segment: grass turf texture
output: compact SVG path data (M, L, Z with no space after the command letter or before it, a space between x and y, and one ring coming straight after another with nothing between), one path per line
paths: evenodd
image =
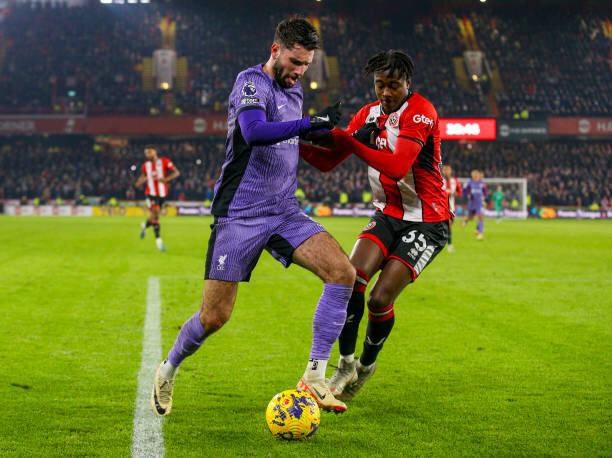
M528 455L611 455L612 378L611 353L611 222L539 221L505 221L498 225L488 221L485 242L475 241L470 228L455 227L456 253L443 252L396 302L396 327L379 358L379 370L343 416L323 415L319 432L311 441L290 444L272 438L264 422L265 407L275 393L294 386L305 368L311 340L311 317L322 286L313 275L295 266L286 270L264 253L250 283L241 285L232 321L183 366L178 377L173 414L163 423L167 456L287 456ZM144 243L138 239L139 220L127 218L60 219L0 217L0 355L0 398L4 407L0 422L0 455L129 455L138 372L140 364L148 275L161 275L163 353L168 351L183 321L198 307L210 219L163 219L161 230L170 251L161 255L155 249L150 231ZM322 222L349 252L356 236L366 219L329 219ZM337 362L337 347L330 362Z

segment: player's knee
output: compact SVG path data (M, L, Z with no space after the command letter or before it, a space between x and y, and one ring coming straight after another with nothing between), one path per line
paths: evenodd
M338 264L328 275L328 279L326 279L326 283L330 283L346 285L353 285L355 281L356 277L356 271L354 267L346 257L346 261Z
M391 305L393 301L393 297L389 291L381 290L374 290L369 297L367 305L370 312L375 312L383 310L387 308Z
M218 330L226 324L229 320L231 315L230 311L222 309L212 309L207 308L200 311L200 321L207 333L212 333Z

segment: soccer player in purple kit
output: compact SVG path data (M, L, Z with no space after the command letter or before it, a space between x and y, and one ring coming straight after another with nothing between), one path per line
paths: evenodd
M347 406L332 395L325 381L325 371L332 347L343 327L355 277L355 270L337 242L318 224L301 211L295 196L299 155L299 136L323 129L333 129L341 117L339 103L313 116L302 116L303 93L299 81L311 62L320 40L315 28L304 19L286 19L278 24L268 61L242 71L237 77L229 98L226 156L215 190L212 208L214 219L206 259L204 290L201 309L185 322L167 358L157 367L152 395L152 406L155 413L162 416L170 413L177 369L186 357L196 352L208 337L219 329L229 320L237 295L239 282L248 280L264 248L287 268L292 262L316 274L325 284L314 314L312 348L305 372L296 389L310 392L322 409L343 413Z
M476 216L478 219L476 235L478 240L482 240L484 235L484 220L483 209L487 195L487 187L483 180L483 173L477 169L471 171L471 178L467 183L463 189L464 194L468 201L467 214L463 222L464 226Z

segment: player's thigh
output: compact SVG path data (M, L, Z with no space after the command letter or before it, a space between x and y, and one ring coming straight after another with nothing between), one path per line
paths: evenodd
M368 277L372 277L380 268L383 263L385 258L384 254L379 245L372 240L367 238L359 238L354 245L350 258L352 265L359 271L365 273Z
M386 307L393 303L403 290L407 286L412 282L412 271L403 263L396 259L391 259L386 263L370 293L368 300L368 307L371 309L381 309Z
M381 267L390 250L395 242L396 235L394 226L399 223L381 212L376 212L359 235L350 257L351 263L359 270L363 272L370 277L374 275Z
M200 318L206 329L217 329L229 320L236 300L238 288L238 282L232 282L216 280L206 280L204 283L202 303L200 311Z
M205 272L205 280L215 280L229 282L249 281L252 272L256 265L269 237L269 231L263 218L242 218L244 219L218 217L211 226L211 230L206 257Z
M334 283L352 285L355 279L355 270L348 258L338 243L331 235L326 232L319 232L306 240L300 246L296 248L293 254L293 262L303 267L312 272L320 278L326 283Z
M449 230L448 221L441 222L427 223L409 223L398 238L395 246L387 258L389 260L394 259L404 264L409 270L413 282L420 274L433 260L441 251L448 241L449 235Z

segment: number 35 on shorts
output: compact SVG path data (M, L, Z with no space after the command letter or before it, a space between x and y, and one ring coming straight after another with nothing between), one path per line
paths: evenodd
M434 256L439 250L438 246L428 241L425 235L417 230L410 230L407 234L402 236L401 239L402 243L400 245L406 259L414 268L416 275L419 275L428 263L432 260Z

